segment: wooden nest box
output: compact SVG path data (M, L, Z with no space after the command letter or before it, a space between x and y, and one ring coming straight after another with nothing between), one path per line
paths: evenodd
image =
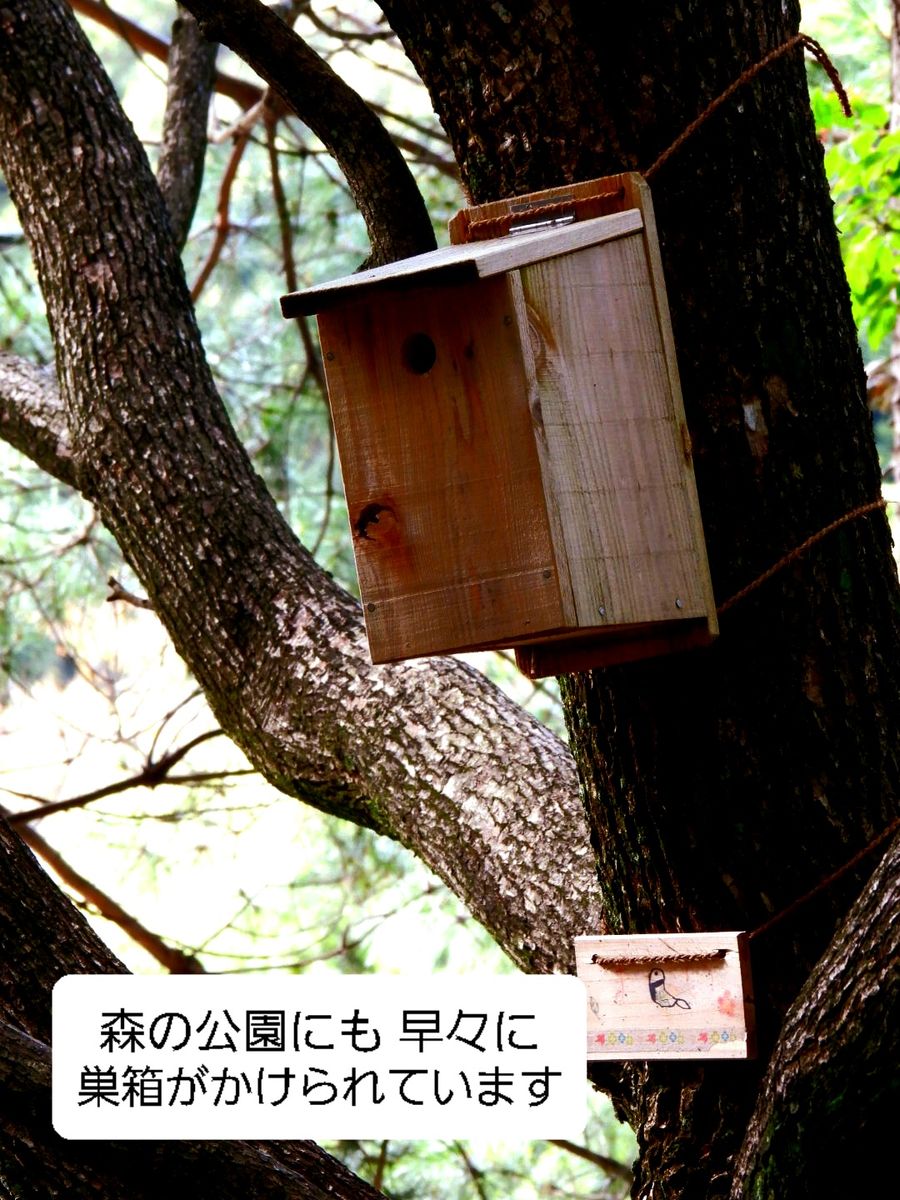
M649 191L640 176L630 173L461 211L451 222L452 246L283 297L284 316L317 315L371 654L375 663L473 649L515 647L519 668L534 678L704 645L718 632Z

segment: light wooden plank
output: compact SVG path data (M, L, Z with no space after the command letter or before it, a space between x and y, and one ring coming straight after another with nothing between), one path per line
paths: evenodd
M628 1059L653 1060L671 1058L747 1058L754 1053L754 1010L745 935L736 932L659 935L623 935L576 939L576 968L587 989L588 1021L587 1060Z
M636 173L626 173L548 189L459 211L450 223L451 242L464 244L472 235L472 227L479 221L503 217L526 206L539 210L542 204L578 202L580 215L640 209L644 222L643 236L652 302L658 317L661 353L657 363L644 354L643 372L653 371L668 378L665 383L655 382L649 396L666 396L682 436L685 460L690 466L690 444L687 432L651 197L646 181ZM697 628L697 620L685 619L683 636L669 621L660 626L664 634L657 637L648 624L623 627L633 630L631 645L618 631L610 630L609 663L644 657L646 646L653 652L705 644L718 632L701 519L692 466L684 484L692 514L696 586L702 591L707 634ZM606 663L602 641L583 640L581 652L570 642L553 641L516 651L522 669L534 677L563 670L585 669ZM618 354L598 367L594 400L605 421L623 418L617 399L627 392L627 380L635 376L635 364L620 342ZM576 419L569 434L572 443L580 442L589 461L585 472L599 482L605 472L615 472L616 486L626 486L628 481L622 467L638 455L633 444L631 453L610 458L591 436L589 426L579 428ZM620 428L609 427L611 436L634 442L638 436L648 476L668 479L669 458L657 456L658 436L647 437L642 425ZM581 254L571 262L573 284L579 285L578 267L587 259ZM623 281L611 265L609 275L610 297L613 284ZM554 527L561 527L560 513L550 513ZM564 554L560 556L561 578L565 573Z
M675 345L651 192L646 180L638 174L630 174L626 188L629 196L640 210L644 219L643 235L669 379L673 409L687 432ZM705 535L692 464L686 485L691 497L690 501L697 545L702 567L700 580L704 589L710 635L718 635L716 603L707 561Z
M684 456L683 421L674 404L642 236L638 233L567 257L535 263L521 270L523 313L530 330L532 387L537 389L543 424L542 470L554 527L561 531L579 624L587 627L696 617L706 612L706 596L700 573L690 465Z
M284 296L281 301L283 316L288 317L313 314L357 299L370 292L388 289L463 283L512 271L542 259L566 254L630 234L642 228L642 218L639 210L634 209L559 228L520 234L484 242L449 246L394 263L364 271Z

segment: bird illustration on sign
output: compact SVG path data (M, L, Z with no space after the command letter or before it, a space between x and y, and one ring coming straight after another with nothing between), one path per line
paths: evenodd
M690 1009L691 1005L686 999L672 995L665 986L665 974L661 968L653 968L649 974L649 989L651 998L656 1005L666 1008L678 1007L684 1009Z

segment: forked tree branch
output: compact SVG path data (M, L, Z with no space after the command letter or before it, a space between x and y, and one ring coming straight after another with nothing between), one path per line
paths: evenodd
M436 243L425 204L401 153L374 112L297 33L259 0L187 0L185 7L194 14L207 37L238 51L243 59L268 82L294 113L319 137L339 165L367 226L371 247L368 265L375 265L414 255L433 248Z
M223 730L211 730L195 737L185 744L157 759L148 756L144 766L140 771L126 778L65 800L49 801L30 793L24 793L3 788L7 794L39 803L38 808L3 814L10 825L24 826L48 816L78 808L83 808L89 803L139 787L153 788L171 782L181 782L177 778L173 779L172 770L188 753L199 745L223 734ZM221 778L232 773L228 772L212 773L211 778Z
M167 63L170 48L168 43L116 12L107 4L92 0L70 0L73 9L123 37L139 51ZM422 142L395 132L392 136L397 146L408 154L413 161L421 162L433 167L441 173L458 182L459 170L452 156L439 154ZM214 74L214 87L216 92L233 100L246 111L257 105L264 97L264 91L252 83L218 71ZM438 129L432 129L407 115L394 112L372 101L369 106L379 117L386 117L431 139L436 139L446 145L446 136ZM278 115L283 115L283 108L280 101Z
M164 63L168 62L170 47L169 43L153 34L125 16L116 12L105 0L68 0L74 11L89 18L122 38L138 51ZM249 109L262 98L262 90L252 83L221 72L215 72L215 91L233 100L243 109Z
M771 1195L813 1196L851 1194L857 1187L861 1165L884 1156L885 1139L894 1136L896 1109L896 1075L879 1069L879 1063L897 1062L900 1055L900 973L896 969L900 928L900 835L889 848L787 1014L761 1088L759 1099L734 1169L732 1200Z

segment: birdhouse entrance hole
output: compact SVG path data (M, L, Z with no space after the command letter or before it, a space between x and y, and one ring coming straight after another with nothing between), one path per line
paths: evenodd
M437 353L434 342L427 333L417 332L409 336L404 342L402 350L403 361L407 367L413 374L422 375L427 374L435 364Z
M451 221L452 246L282 298L285 317L317 313L371 654L375 662L482 648L515 647L519 667L534 678L708 644L717 627L649 191L638 175L623 175L462 211ZM529 205L555 213L564 197L568 223L538 221L508 236Z

